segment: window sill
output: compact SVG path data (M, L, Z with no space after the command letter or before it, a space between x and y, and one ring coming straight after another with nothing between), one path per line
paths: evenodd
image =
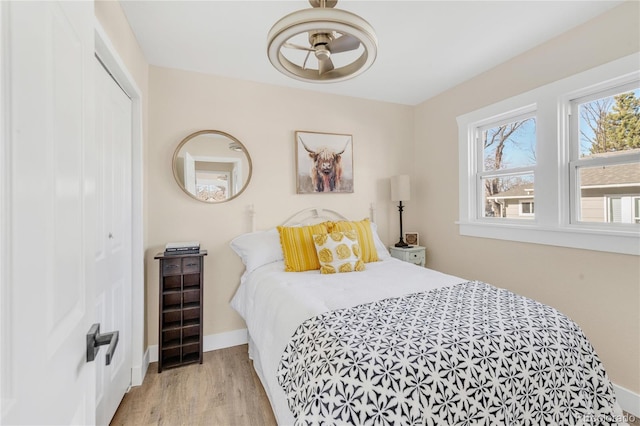
M640 232L623 230L604 230L582 225L569 226L553 228L540 226L532 223L525 224L478 222L466 222L458 221L460 235L548 245L631 255L640 256Z

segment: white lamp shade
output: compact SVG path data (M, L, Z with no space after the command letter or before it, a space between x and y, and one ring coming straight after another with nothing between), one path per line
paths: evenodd
M410 177L407 175L399 175L391 177L391 197L392 201L405 201L410 200Z

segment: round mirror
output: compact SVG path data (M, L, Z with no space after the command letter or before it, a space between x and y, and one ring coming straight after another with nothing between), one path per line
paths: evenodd
M216 203L228 201L238 196L247 186L250 180L252 172L252 165L250 157L244 145L234 137L222 131L210 130L202 130L194 133L183 139L176 149L173 158L173 174L178 184L188 195L203 202Z

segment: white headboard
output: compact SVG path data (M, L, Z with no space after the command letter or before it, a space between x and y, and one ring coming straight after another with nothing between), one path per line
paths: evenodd
M316 207L311 207L297 212L282 223L283 226L302 226L320 223L327 221L334 221L349 220L348 218L333 210ZM251 232L256 231L255 218L256 213L253 205L249 205L248 211L251 223ZM375 220L375 208L373 202L370 205L370 219L373 223Z
M283 226L302 226L316 224L328 221L347 221L348 219L339 213L332 210L314 207L315 208L309 208L298 212L282 223Z

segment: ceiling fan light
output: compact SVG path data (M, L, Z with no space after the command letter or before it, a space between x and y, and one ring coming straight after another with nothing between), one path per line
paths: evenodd
M297 11L285 16L275 23L268 34L267 53L270 61L275 68L287 76L306 82L327 83L342 81L352 78L362 73L372 65L377 55L377 39L374 31L369 23L357 15L340 9L320 8L314 8ZM331 33L335 31L343 35L349 35L358 39L364 50L359 57L348 64L323 73L297 64L288 59L282 54L281 49L292 38L299 34L312 32L325 33Z
M323 47L316 49L315 54L316 58L317 58L320 60L327 59L330 57L331 53L330 51L326 49L327 48L323 46Z

